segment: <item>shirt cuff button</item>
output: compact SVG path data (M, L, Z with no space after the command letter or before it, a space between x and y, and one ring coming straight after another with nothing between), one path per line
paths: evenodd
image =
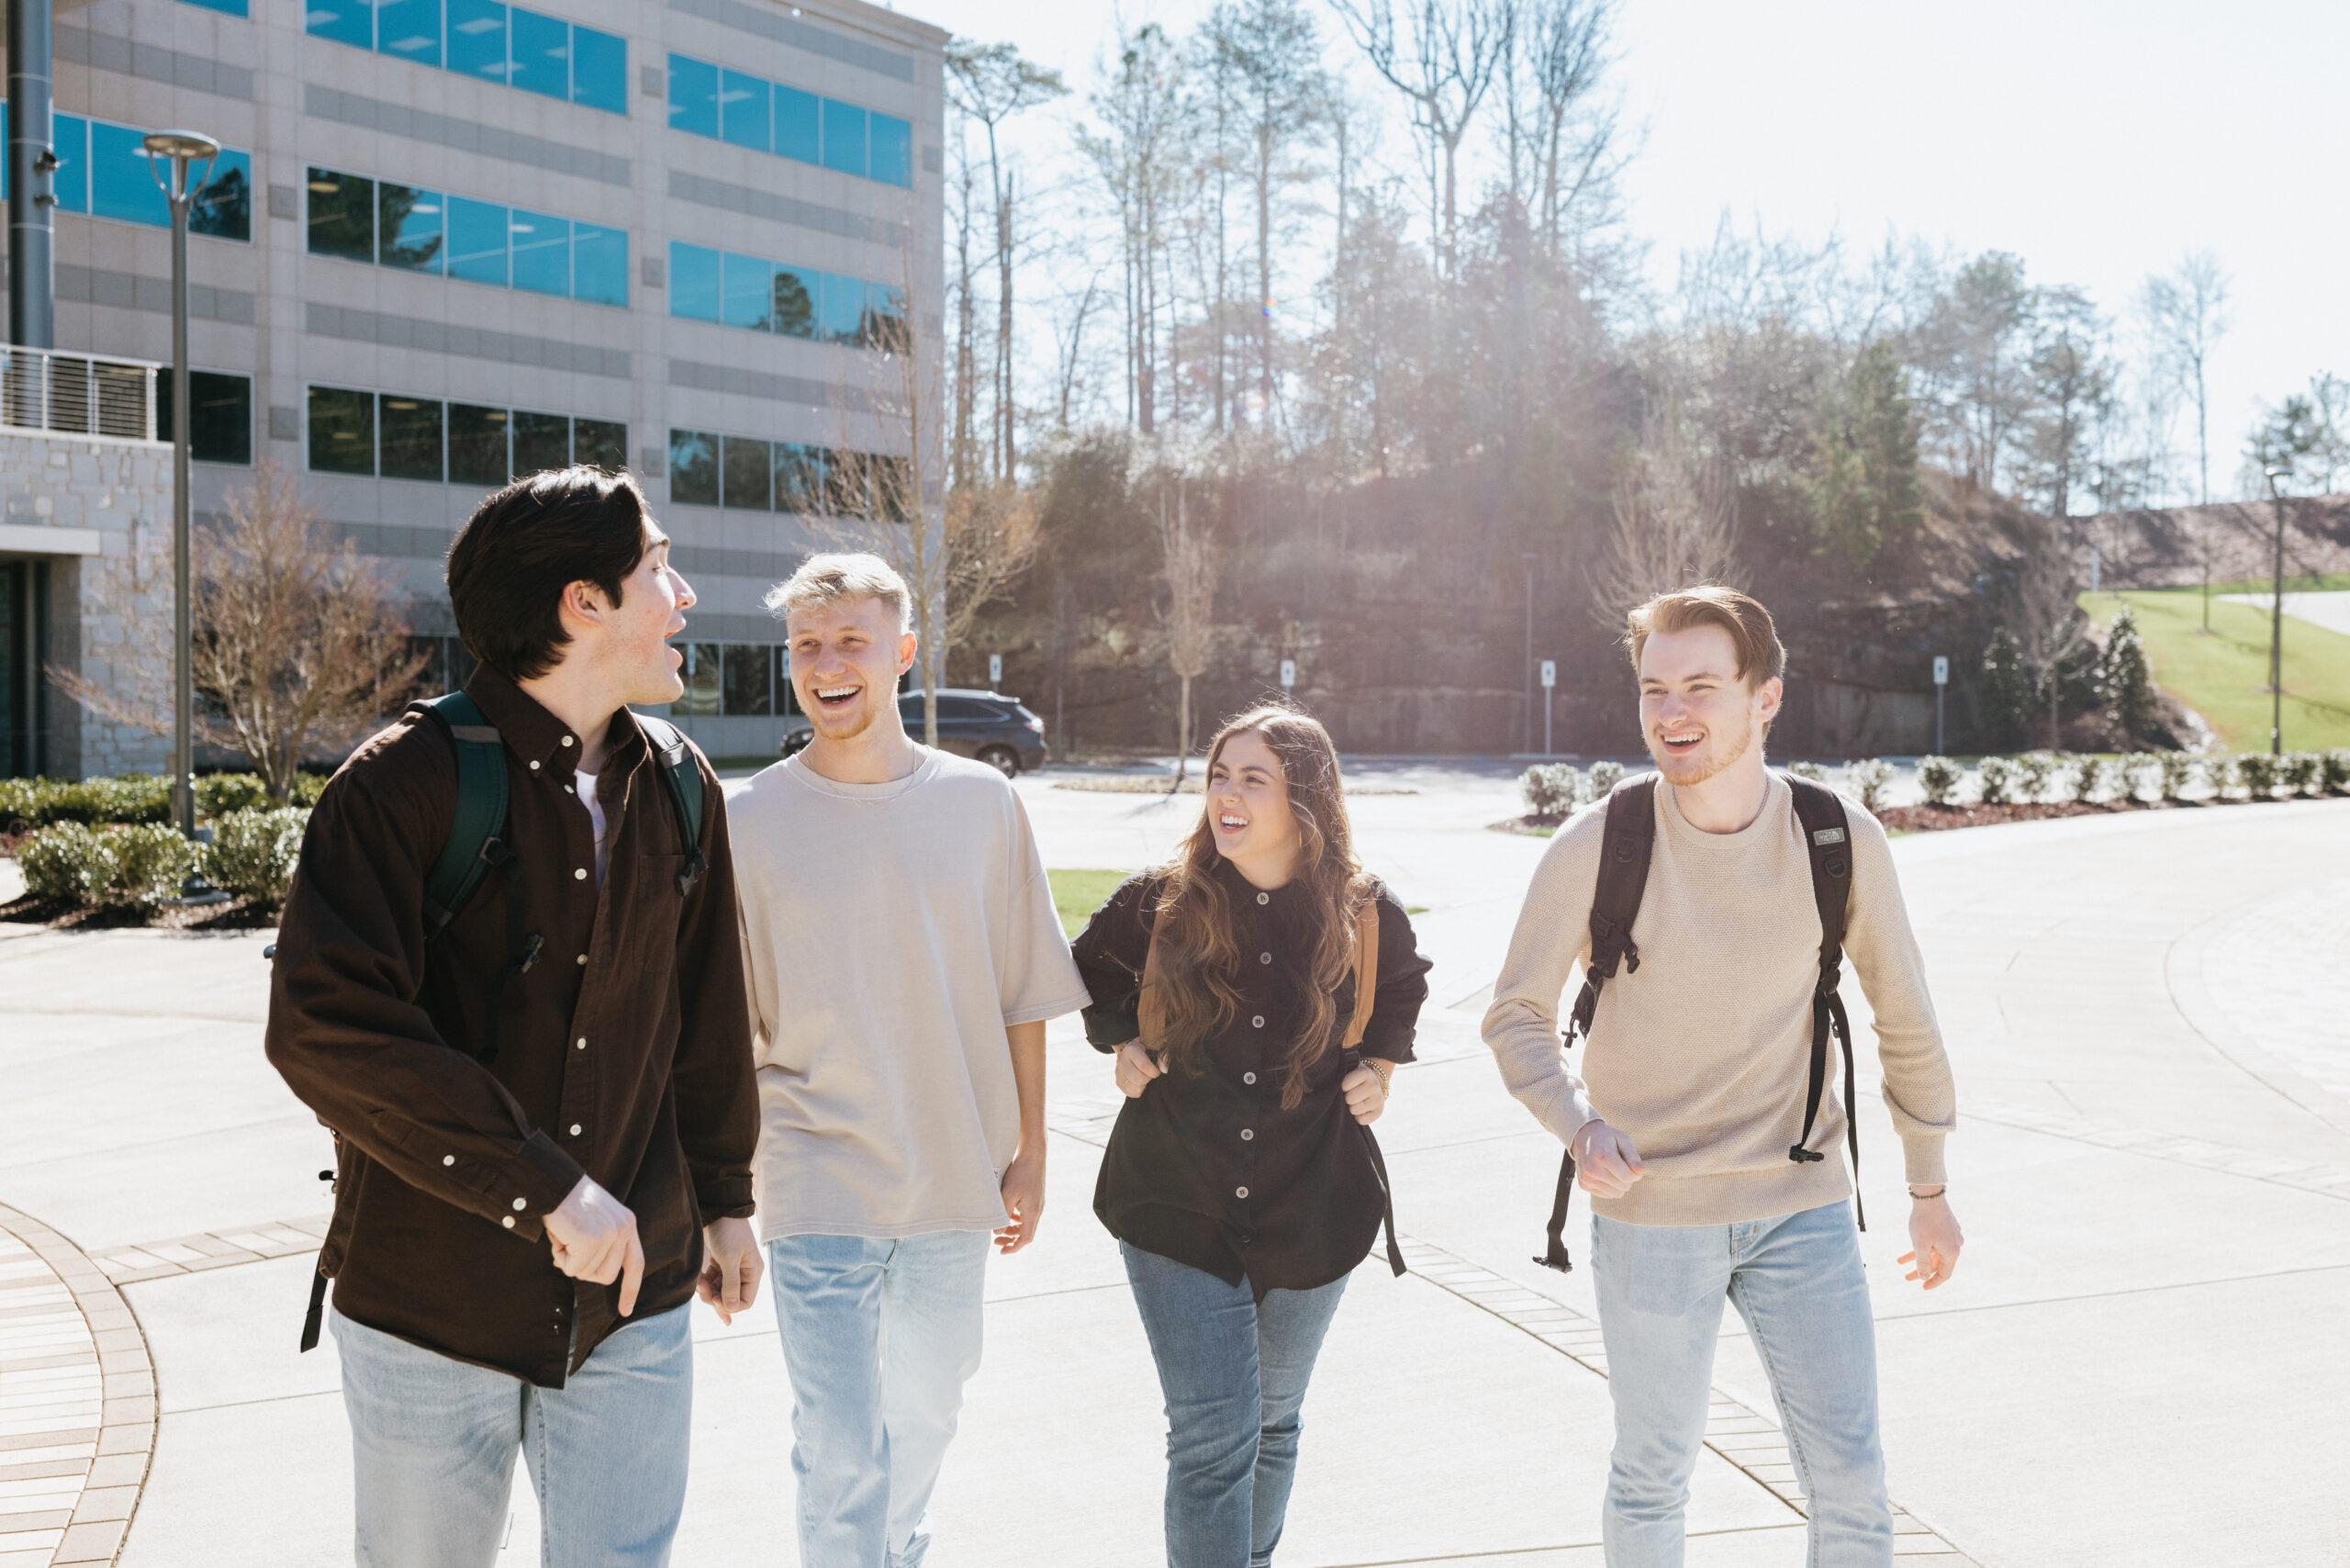
M453 1155L444 1155L443 1162L444 1167L453 1166L454 1162L454 1159Z
M569 1129L569 1135L576 1137L581 1135L583 1129L580 1124L573 1124Z
M502 1226L509 1229L514 1228L515 1221L511 1215L502 1216L501 1223Z
M524 1211L527 1205L525 1199L519 1197L512 1202L512 1208L518 1212Z

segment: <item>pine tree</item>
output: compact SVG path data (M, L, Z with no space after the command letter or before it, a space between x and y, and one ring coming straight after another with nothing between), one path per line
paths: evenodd
M2152 730L2154 713L2154 696L2150 669L2132 609L2123 607L2110 630L2098 670L2098 689L2111 713L2130 739L2137 739Z

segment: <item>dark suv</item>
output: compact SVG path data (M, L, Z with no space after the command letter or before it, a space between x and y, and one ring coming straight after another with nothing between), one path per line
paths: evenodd
M1041 720L1016 699L987 690L942 688L937 694L938 744L942 750L986 762L1008 777L1043 767L1050 758ZM908 734L918 742L923 739L923 694L916 689L899 695L900 712ZM789 717L780 752L788 757L807 746L812 732L804 714Z

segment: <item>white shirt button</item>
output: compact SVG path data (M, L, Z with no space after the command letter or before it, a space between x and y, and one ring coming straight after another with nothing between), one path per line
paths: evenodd
M588 872L584 868L575 868L575 879L586 879Z
M582 967L586 966L588 960L587 954L583 953L576 957L576 964Z
M1253 1140L1254 1134L1253 1129L1242 1128L1239 1135L1242 1141L1248 1141Z
M1236 1189L1236 1194L1237 1198L1244 1200L1249 1196L1249 1190L1245 1185Z
M519 1213L527 1207L525 1199L519 1197L512 1202L512 1208Z
M1252 1027L1260 1029L1264 1027L1266 1021L1262 1014L1252 1016L1251 1024Z
M581 1135L583 1129L580 1124L573 1124L569 1128L570 1135L576 1137Z
M1243 1081L1245 1084L1253 1085L1257 1081L1257 1076L1252 1070L1243 1073Z
M571 784L565 784L564 787L565 793L576 793L575 786ZM532 765L535 767L537 764Z
M538 760L533 759L529 762L529 768L533 771L540 770L542 766Z
M1270 901L1270 894L1260 890L1256 895L1256 902L1261 906L1269 904Z
M561 738L561 745L567 748L575 744L574 738L566 734Z
M587 1038L583 1036L578 1038L576 1042L576 1049L584 1050L588 1047L588 1042Z
M1273 960L1272 955L1268 951L1260 954L1260 964L1270 966Z
M515 1227L515 1222L511 1215L501 1218L501 1224L505 1228L511 1229Z
M453 1155L445 1155L443 1159L443 1163L444 1167L453 1166L454 1162L454 1159Z

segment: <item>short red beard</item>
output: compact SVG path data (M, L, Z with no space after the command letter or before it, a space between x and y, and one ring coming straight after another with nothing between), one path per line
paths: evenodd
M1738 733L1733 743L1725 741L1721 730L1709 727L1707 744L1695 753L1678 756L1666 749L1652 733L1649 738L1649 749L1662 777L1674 786L1693 787L1706 782L1734 766L1753 746L1755 727L1748 722Z

